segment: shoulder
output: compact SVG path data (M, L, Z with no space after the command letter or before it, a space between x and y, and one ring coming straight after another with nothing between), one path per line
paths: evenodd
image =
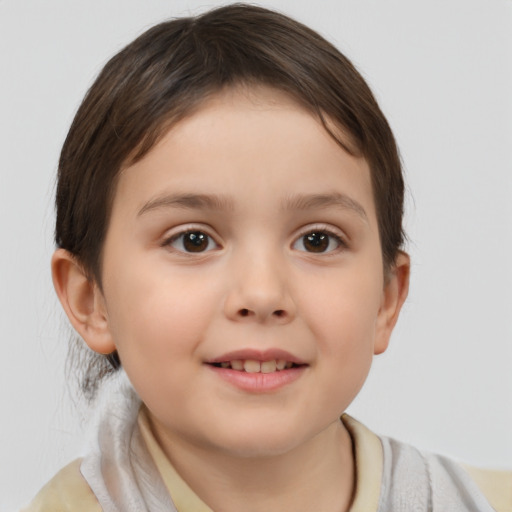
M470 510L508 512L512 509L512 472L503 472L479 470L467 468L452 460L442 456L422 452L413 447L382 436L385 465L383 484L387 479L388 495L393 499L404 499L405 495L418 494L423 495L421 500L432 504L435 510L437 505L443 511L448 504L448 510Z
M470 466L462 465L465 470L482 491L497 512L507 512L512 510L512 471L503 471L475 468Z
M83 512L101 512L101 508L92 491L80 472L81 459L77 459L66 466L55 475L39 492L27 508L23 509L22 512L66 512L70 511Z

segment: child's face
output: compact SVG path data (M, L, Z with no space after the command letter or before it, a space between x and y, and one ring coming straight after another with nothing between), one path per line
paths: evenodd
M141 161L121 172L102 259L103 293L99 301L106 321L103 351L116 349L133 384L148 407L161 437L238 455L282 453L309 440L332 426L356 395L368 374L373 354L384 350L400 304L400 287L394 274L385 282L369 169L365 159L350 156L328 135L317 120L282 93L260 87L249 92L228 91L212 99L194 115L178 123ZM257 360L266 373L252 373L238 369L241 362L224 369L234 360ZM295 363L293 368L276 371L282 360ZM246 363L248 371L259 363Z

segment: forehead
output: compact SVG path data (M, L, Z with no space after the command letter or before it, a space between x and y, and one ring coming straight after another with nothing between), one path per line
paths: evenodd
M142 199L159 193L188 192L191 186L194 192L239 196L247 192L248 187L266 197L279 193L307 193L328 194L332 192L332 177L345 177L345 184L341 186L339 178L333 182L366 201L365 209L373 211L370 174L366 160L353 156L345 151L312 113L287 94L279 90L263 86L240 87L223 90L208 98L191 114L171 127L158 143L138 162L121 170L114 204L122 197L133 197L135 193ZM343 138L344 134L338 129L336 134Z

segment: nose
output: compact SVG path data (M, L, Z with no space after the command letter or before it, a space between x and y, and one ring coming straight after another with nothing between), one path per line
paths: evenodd
M227 295L224 307L226 316L233 321L239 321L278 324L287 324L295 317L296 309L289 286L286 265L277 257L260 255L259 257L254 256L248 260L242 261L238 263L232 262L231 271L232 276L230 289Z

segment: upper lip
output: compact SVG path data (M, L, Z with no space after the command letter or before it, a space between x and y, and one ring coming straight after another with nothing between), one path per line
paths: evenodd
M205 361L205 363L210 364L226 362L236 360L253 360L261 362L275 360L284 360L300 366L307 363L291 353L281 349L272 348L264 350L252 349L241 349L229 352Z

